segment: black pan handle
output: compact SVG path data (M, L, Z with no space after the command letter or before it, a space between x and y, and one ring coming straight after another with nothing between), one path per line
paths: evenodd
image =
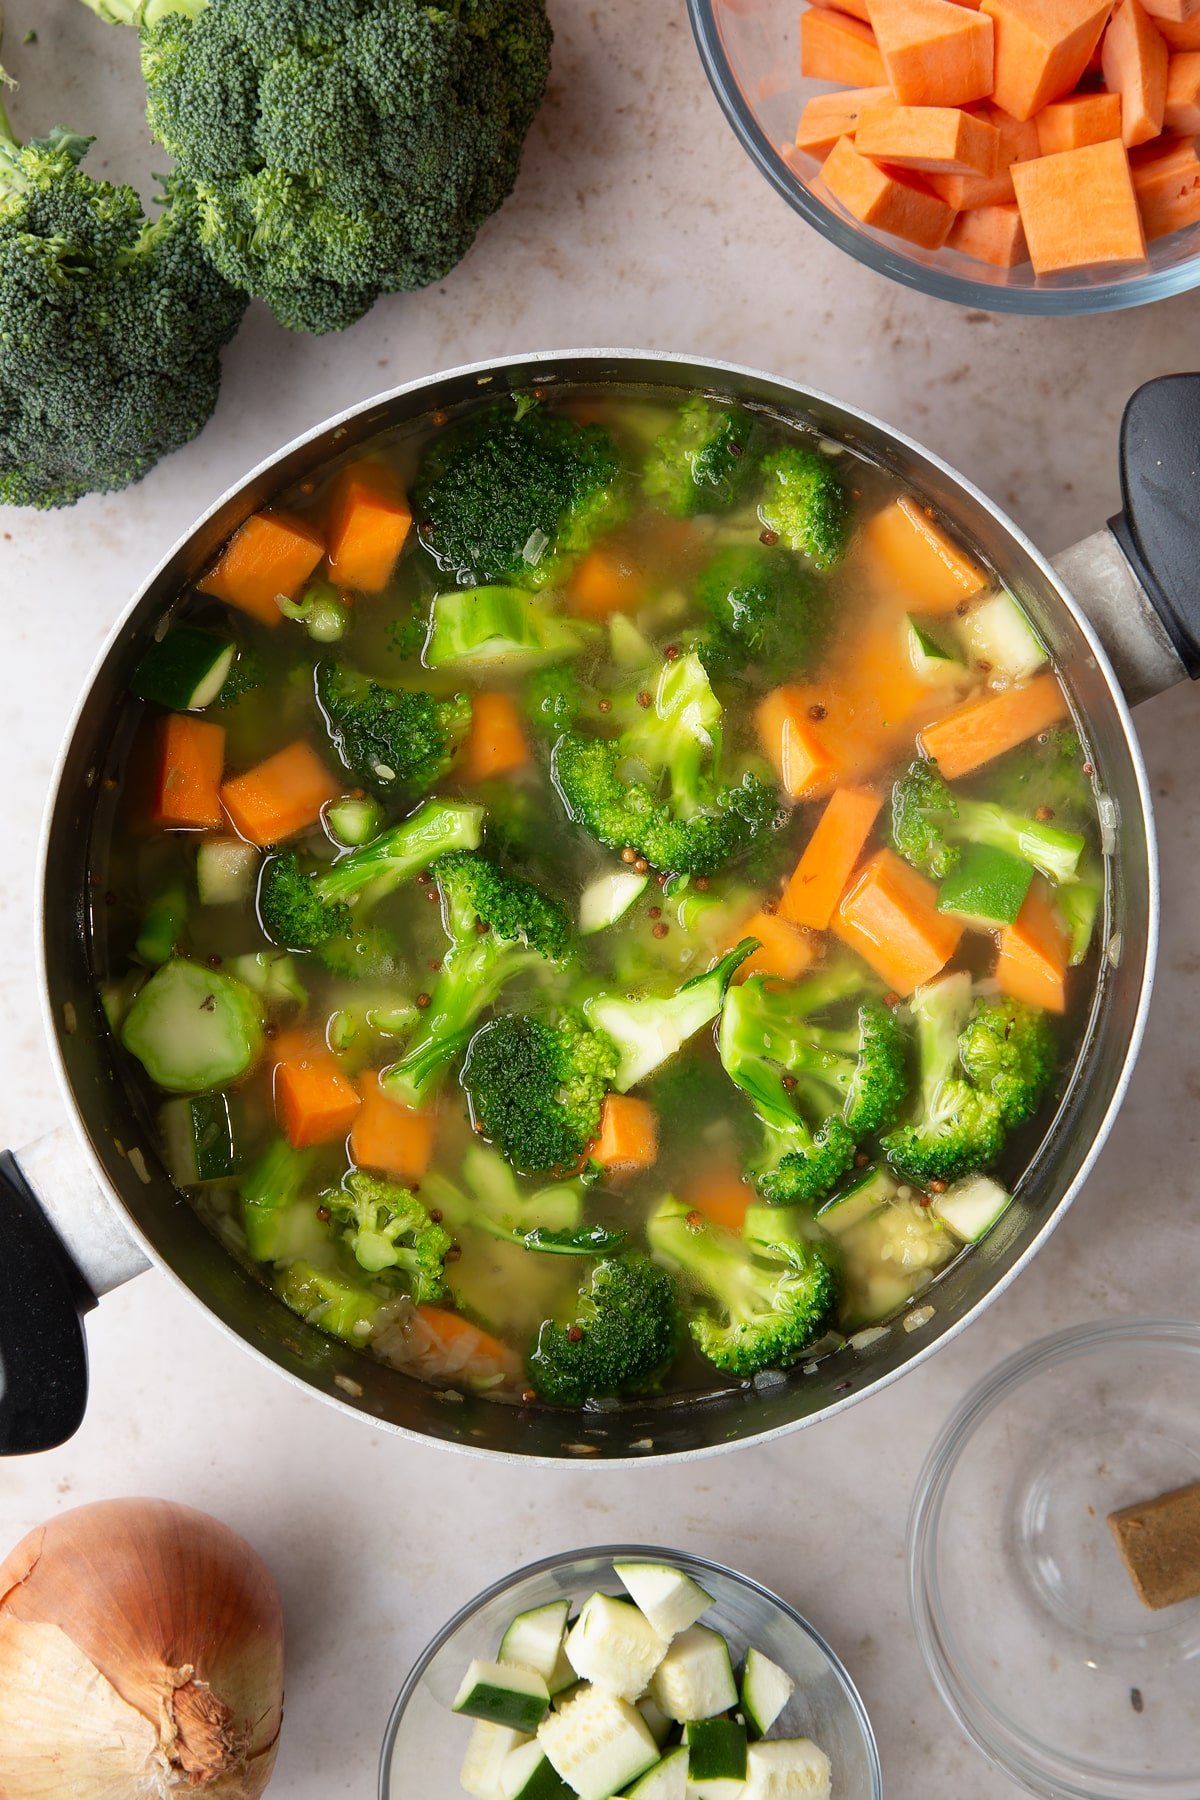
M1125 407L1120 436L1120 469L1123 509L1109 524L1190 678L1200 678L1200 372L1161 377L1138 388Z
M0 1456L17 1455L53 1449L71 1437L80 1426L86 1405L89 1373L82 1317L97 1304L94 1296L54 1231L11 1153L0 1153Z

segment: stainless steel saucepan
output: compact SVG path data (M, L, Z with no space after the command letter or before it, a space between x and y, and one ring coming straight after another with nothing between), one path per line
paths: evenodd
M1051 563L987 498L920 446L885 425L826 397L737 366L621 350L529 356L463 368L409 385L343 414L264 462L203 517L149 578L114 632L83 696L57 772L43 846L42 992L70 1121L51 1137L0 1161L0 1450L15 1454L54 1446L77 1428L87 1399L83 1316L105 1292L154 1262L253 1353L337 1406L397 1432L483 1453L556 1460L587 1452L610 1461L698 1455L799 1428L885 1386L963 1329L1033 1257L1084 1183L1115 1117L1140 1043L1154 967L1159 899L1150 796L1128 705L1200 670L1200 591L1195 553L1200 443L1200 376L1170 377L1138 392L1127 410L1121 445L1125 506L1121 517ZM381 431L517 387L615 383L634 391L703 390L816 428L882 465L951 520L1020 598L1051 649L1081 712L1109 805L1115 854L1106 960L1085 1043L1052 1127L1000 1225L928 1291L929 1320L912 1332L894 1326L861 1351L849 1346L776 1384L701 1401L643 1399L579 1418L470 1400L450 1407L435 1392L308 1328L228 1253L174 1190L113 1066L92 974L88 839L105 775L120 751L113 734L130 675L163 615L239 522L329 459Z

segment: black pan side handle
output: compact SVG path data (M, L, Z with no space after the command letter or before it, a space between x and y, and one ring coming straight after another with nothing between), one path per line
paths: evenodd
M71 1437L80 1425L87 1405L88 1375L83 1317L97 1302L50 1225L11 1153L0 1155L0 1456L19 1455L53 1449Z
M1138 388L1125 407L1120 436L1120 467L1123 509L1109 524L1191 679L1200 678L1200 372L1161 377Z

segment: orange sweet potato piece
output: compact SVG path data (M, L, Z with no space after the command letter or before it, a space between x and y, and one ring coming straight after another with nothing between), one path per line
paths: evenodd
M820 179L826 188L858 221L932 250L941 247L954 220L953 210L916 175L904 170L885 168L860 155L848 138L841 139L823 164Z
M1002 991L1013 998L1060 1013L1065 1011L1069 937L1043 883L1038 878L1031 887L1015 922L1000 932L996 977Z
M381 1089L377 1074L373 1071L362 1075L356 1085L362 1102L353 1119L350 1134L351 1159L357 1166L381 1172L404 1184L419 1182L428 1170L433 1151L435 1120L431 1112L416 1111L392 1099Z
M1028 120L1044 106L1073 90L1089 64L1108 19L1112 0L982 0L983 11L992 17L995 27L995 71L991 97L995 103L1019 120Z
M279 843L316 822L324 805L337 797L342 790L311 746L305 740L298 740L242 775L225 782L220 791L221 800L232 823L241 836L259 847Z
M1121 99L1118 93L1098 92L1071 95L1044 108L1035 118L1040 155L1051 155L1093 143L1121 137Z
M634 1096L609 1093L603 1104L599 1136L591 1152L593 1158L606 1168L633 1171L653 1166L658 1157L658 1124L656 1112L647 1102Z
M1178 26L1185 26L1200 18L1200 0L1142 0L1144 9L1160 27L1164 24Z
M527 764L529 760L529 748L519 708L511 695L505 692L476 693L473 699L471 725L459 770L466 780L480 781L508 773Z
M152 822L165 828L216 829L222 822L220 783L224 765L225 729L220 725L183 714L168 714L156 727L150 811Z
M846 785L834 790L787 884L780 903L779 917L815 930L828 929L833 913L869 838L884 801L877 790Z
M874 34L869 24L836 10L812 6L800 17L801 73L808 78L837 82L852 87L886 84L887 78Z
M951 781L966 775L1067 717L1068 707L1056 676L1045 672L1023 685L976 696L958 706L921 732L921 746L925 755L936 760L941 774Z
M1131 159L1132 180L1147 240L1154 240L1184 226L1200 222L1200 160L1195 138L1165 138L1135 151Z
M579 617L600 621L614 613L625 613L637 609L647 597L648 586L644 572L628 552L611 543L595 547L582 558L572 575L568 595L570 610Z
M769 975L785 981L795 981L808 970L815 958L812 939L794 923L779 914L760 910L746 920L730 938L725 948L732 949L745 938L757 938L759 946L740 966L731 979L738 984L753 975Z
M889 85L899 103L908 106L958 107L989 97L993 83L993 26L989 17L947 0L868 0L868 9Z
M999 153L1000 135L993 125L960 108L902 106L890 100L865 107L855 135L855 146L859 153L890 165L923 172L975 175L994 178Z
M824 8L841 12L865 23L868 22L867 0L838 0L835 6L833 0L810 0L810 3Z
M793 150L823 160L841 137L854 138L858 122L864 110L876 102L890 98L890 89L881 86L840 90L815 96L808 101L798 125Z
M1200 131L1200 50L1173 54L1168 63L1167 89L1164 108L1163 129L1168 134L1195 134Z
M996 169L991 177L972 174L959 175L931 173L926 178L929 186L957 211L1015 202L1011 173L1011 164L1040 155L1037 126L1034 121L1019 121L993 104L985 103L967 110L994 127L999 135Z
M1151 140L1162 132L1167 91L1169 53L1166 44L1138 0L1118 0L1102 42L1101 64L1107 90L1121 98L1121 137L1128 149Z
M1183 17L1179 19L1172 18L1160 10L1150 7L1145 8L1154 15L1156 27L1172 51L1200 50L1200 11L1189 0Z
M744 1225L747 1208L755 1199L754 1190L733 1165L719 1163L711 1167L707 1165L687 1183L682 1192L682 1198L688 1208L699 1212L712 1223L739 1233Z
M343 1136L349 1132L361 1105L360 1096L352 1084L341 1072L332 1054L318 1042L276 1047L273 1083L276 1114L294 1148L308 1148Z
M319 531L308 521L284 512L266 512L253 515L236 531L210 569L196 584L200 591L234 605L270 627L280 624L281 616L276 601L278 594L293 600L324 555L325 546Z
M1109 264L1120 265L1145 261L1145 240L1127 152L1121 141L1109 140L1013 166L1013 180L1031 260L1038 275Z
M791 798L799 799L820 791L836 774L836 768L822 740L819 724L811 715L812 702L807 698L804 688L784 685L767 694L756 709L756 724L760 743L784 790Z
M963 926L948 915L937 912L937 888L891 851L883 848L870 859L845 892L832 922L836 937L855 950L898 995L906 996L939 973L953 955L961 937Z
M947 247L973 259L1001 268L1015 267L1029 258L1019 210L1015 202L971 209L959 215L947 241Z
M888 574L922 613L939 615L953 612L963 600L981 592L987 585L987 574L953 542L928 511L915 499L905 495L882 509L868 522L865 534L872 551L882 560Z
M398 479L389 467L373 460L350 464L336 480L330 507L327 556L333 580L365 593L380 593L387 585L412 525L412 513Z

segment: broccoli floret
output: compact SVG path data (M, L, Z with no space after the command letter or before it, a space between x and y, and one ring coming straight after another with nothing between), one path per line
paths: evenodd
M434 784L448 771L457 748L469 730L472 710L469 698L463 694L440 700L427 692L384 685L337 664L320 664L315 677L316 695L333 745L345 770L364 786L383 797L418 794Z
M728 997L722 1016L718 1047L727 1073L749 1096L765 1127L764 1150L753 1172L759 1190L773 1203L812 1202L824 1197L852 1165L859 1139L894 1122L908 1089L904 1038L893 1012L874 998L862 998L862 979L849 964L795 987L761 976L752 977ZM843 1029L813 1023L813 1014L852 996L858 999L855 1023Z
M513 187L524 140L546 89L551 38L544 0L457 0L451 5L410 0L85 0L104 20L139 25L150 128L195 192L200 243L217 268L235 286L266 301L284 327L315 333L342 329L366 312L381 294L420 288L447 275Z
M770 1241L754 1241L712 1225L673 1196L661 1202L646 1227L652 1252L690 1280L698 1291L686 1316L689 1330L699 1352L728 1374L747 1379L765 1368L790 1366L822 1334L836 1304L838 1288L834 1271L819 1245L796 1236L786 1210L780 1209L778 1234Z
M350 625L352 616L351 606L341 591L324 578L318 577L309 582L297 602L278 595L276 603L285 618L303 625L309 637L318 643L334 643L344 637Z
M473 1122L515 1168L531 1174L577 1167L598 1134L602 1105L617 1065L616 1049L603 1033L591 1029L582 1016L567 1010L550 1021L523 1015L503 1015L487 1023L471 1040L462 1076Z
M295 851L285 851L266 861L260 880L257 912L269 939L293 949L316 950L335 972L368 975L385 941L362 929L351 904L368 887L376 901L449 851L473 849L480 841L483 813L479 806L432 801L418 808L409 818L315 873L304 872Z
M590 1025L604 1033L616 1049L618 1059L612 1083L620 1093L626 1092L658 1070L721 1011L732 976L756 947L756 940L747 938L717 961L711 969L690 979L674 992L632 998L613 994L594 995L584 1002L584 1013Z
M403 1059L383 1075L384 1090L411 1107L425 1105L440 1083L449 1062L469 1042L472 1025L514 979L527 972L544 978L569 957L573 943L570 917L565 907L528 881L512 876L486 854L465 852L442 857L433 868L440 888L444 924L450 940L420 1030Z
M544 1321L527 1362L528 1376L539 1397L553 1405L580 1406L590 1399L641 1393L653 1388L674 1358L679 1344L679 1315L671 1278L644 1254L633 1252L597 1263L588 1286L580 1290L574 1317L569 1323Z
M1034 1114L1056 1073L1057 1049L1055 1034L1049 1015L1041 1009L1012 998L982 999L977 999L970 1017L959 1038L959 1053L966 1075L977 1088L996 1097L1005 1128L1012 1129Z
M919 1079L914 1119L894 1129L881 1140L890 1162L908 1179L923 1189L932 1181L949 1182L992 1165L1003 1147L1005 1128L1001 1100L991 1086L979 1087L968 1077L960 1057L960 1037L971 1014L971 978L966 972L945 975L917 990L910 1004L917 1028Z
M684 403L671 427L658 438L643 470L642 484L645 495L671 514L684 517L728 508L745 489L754 464L750 452L755 422L749 413L724 409L696 396Z
M1084 836L1009 810L996 803L959 798L938 774L935 762L924 758L916 760L893 787L890 829L892 844L912 865L935 880L942 880L959 865L962 844L984 845L1007 852L1034 867L1057 883L1069 881L1075 874L1087 845Z
M79 166L93 140L56 128L48 137L20 147L0 106L0 500L0 504L49 508L73 504L88 493L115 491L141 479L160 458L190 441L204 427L216 404L220 380L219 351L234 337L247 303L208 263L196 240L199 206L184 184L173 178L164 184L165 207L153 223L147 220L134 189L91 179Z
M239 648L217 698L217 705L223 708L234 705L245 695L262 688L268 679L266 665L260 654L255 649Z
M695 583L695 598L712 621L697 650L709 671L730 672L751 661L763 663L775 674L799 677L813 665L826 639L830 622L827 592L789 552L751 544L727 546L719 551Z
M839 562L845 552L850 530L849 498L832 460L819 451L796 444L786 444L765 458L762 467L764 485L758 511L763 524L790 550L806 554L817 569L826 570Z
M406 1188L362 1172L352 1172L340 1187L325 1193L322 1200L361 1268L372 1274L395 1270L402 1276L415 1302L436 1302L444 1296L443 1272L446 1254L453 1240L441 1224L433 1222L422 1203Z
M588 629L553 610L544 598L512 586L486 586L466 589L452 588L438 595L433 606L432 623L423 659L427 667L471 670L497 674L520 673L576 657L586 645Z
M622 728L617 738L586 737L577 731L566 731L553 748L552 777L571 817L601 843L620 851L630 847L660 869L677 874L712 874L758 838L776 830L783 818L774 792L751 771L736 785L721 780L722 712L700 658L693 653L665 663L655 677L638 684L638 692L651 695L650 705L632 704L614 717Z
M453 574L460 583L509 583L534 590L560 580L572 560L602 531L619 522L623 510L617 454L610 438L599 427L579 427L534 405L523 411L509 407L494 407L438 438L426 453L413 494L421 541L443 570Z
M542 736L554 740L562 733L571 729L584 709L586 702L584 689L574 668L562 664L536 671L524 686L523 705L533 727Z

